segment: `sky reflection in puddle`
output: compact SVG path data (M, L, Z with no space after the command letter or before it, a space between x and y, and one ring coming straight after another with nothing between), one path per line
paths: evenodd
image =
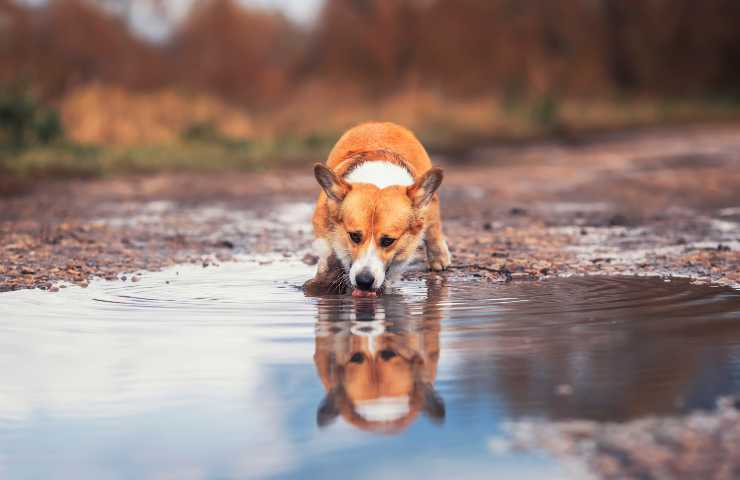
M402 283L398 292L373 300L344 297L306 298L296 286L311 275L311 269L299 263L280 261L265 265L245 261L206 269L189 265L146 275L137 283L94 281L88 289L66 288L57 293L23 291L0 294L0 478L104 478L407 477L524 478L585 477L584 469L538 454L496 454L489 449L490 438L500 437L503 423L523 418L623 421L648 415L673 415L711 406L719 395L740 391L740 293L727 289L691 286L686 281L603 277L492 285L416 281Z

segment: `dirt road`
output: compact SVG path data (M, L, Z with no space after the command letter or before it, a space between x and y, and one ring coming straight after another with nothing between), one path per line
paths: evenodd
M463 154L432 155L447 170L442 192L445 227L453 255L453 266L444 276L471 275L490 282L585 274L676 275L727 285L740 286L740 127L725 126L647 131L598 137L578 142L553 142L473 148ZM305 222L318 189L308 164L304 170L257 173L232 173L207 176L181 174L99 180L41 183L22 195L0 199L0 291L36 287L54 291L62 280L83 285L92 277L137 279L135 274L180 262L210 263L232 259L235 254L303 256L310 250L311 233Z

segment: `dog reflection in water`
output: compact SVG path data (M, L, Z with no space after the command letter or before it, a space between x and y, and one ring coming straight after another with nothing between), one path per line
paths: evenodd
M364 430L392 433L399 432L409 425L422 412L435 422L440 423L444 420L445 410L443 402L433 388L439 356L439 335L441 312L438 301L444 287L436 287L413 316L411 306L404 304L395 294L374 299L330 298L319 300L319 321L317 325L315 359L317 371L327 392L317 411L317 422L320 427L328 426L340 415L351 424Z

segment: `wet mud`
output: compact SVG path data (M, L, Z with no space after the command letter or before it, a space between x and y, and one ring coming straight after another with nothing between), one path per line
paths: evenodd
M601 137L585 143L546 143L473 149L463 157L432 156L447 171L441 191L445 231L454 257L447 277L460 276L495 282L581 275L644 275L664 277L679 276L724 285L740 285L740 128L729 126L659 130ZM243 254L255 256L269 252L312 262L311 233L307 218L318 189L308 167L304 170L205 175L171 175L38 184L25 194L0 199L0 290L40 288L54 291L66 282L85 285L93 277L122 278L184 262L208 266Z

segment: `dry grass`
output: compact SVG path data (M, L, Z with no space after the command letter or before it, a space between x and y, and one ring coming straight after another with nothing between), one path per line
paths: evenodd
M468 148L471 142L529 139L566 133L570 135L594 131L613 130L670 123L718 121L737 121L740 117L740 103L731 99L710 101L698 98L680 99L628 98L594 99L563 98L542 96L510 97L492 94L471 99L450 97L429 89L408 88L393 95L377 99L371 99L350 88L329 90L320 83L305 87L282 107L257 117L260 135L276 138L288 135L299 136L336 136L353 125L370 120L393 121L407 126L419 134L426 144L434 148Z
M370 120L394 121L406 125L415 131L430 150L468 150L484 143L564 135L570 138L596 130L611 130L670 123L705 121L740 121L740 109L737 103L693 100L663 101L641 99L601 101L549 98L504 99L491 95L472 100L451 98L434 91L409 88L398 94L380 99L370 99L349 88L329 90L319 84L306 86L284 102L281 107L264 112L244 112L208 95L190 96L170 90L136 94L111 86L89 85L74 92L61 101L62 120L67 137L66 142L32 146L21 150L0 151L0 167L5 175L28 179L43 176L98 176L169 171L212 171L258 169L322 161L342 131L357 123Z
M211 126L222 136L233 139L251 138L254 133L253 122L243 111L230 107L214 97L203 95L187 95L171 90L161 90L150 93L134 93L117 87L92 84L73 91L62 100L60 108L65 130L72 141L84 144L115 145L163 144L176 142L189 131L203 125Z
M737 103L690 100L619 99L605 100L563 99L551 97L505 98L493 94L472 99L452 98L427 89L408 88L393 95L374 100L349 87L330 89L319 83L305 86L277 107L269 110L248 112L228 105L217 97L205 95L189 95L169 89L145 93L134 93L118 87L92 84L75 90L61 100L60 109L67 137L75 143L111 146L167 145L207 134L222 140L276 143L298 139L322 141L336 137L352 125L369 120L393 121L410 127L434 146L459 146L473 139L523 139L567 131L573 133L593 130L616 129L681 121L727 120L739 118Z

